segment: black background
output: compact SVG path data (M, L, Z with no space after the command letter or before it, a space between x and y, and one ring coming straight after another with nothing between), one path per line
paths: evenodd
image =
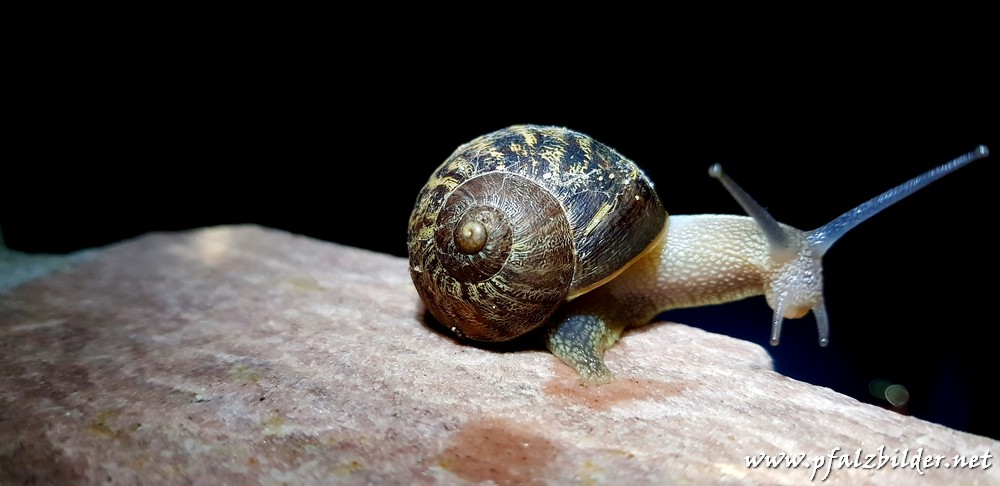
M567 46L499 43L467 54L452 51L460 41L418 47L401 40L389 52L364 46L364 39L286 30L280 35L248 29L237 35L198 37L168 29L147 37L136 30L126 35L99 35L48 45L43 56L26 56L13 95L11 142L1 181L0 224L8 247L27 252L63 252L109 244L151 231L173 231L220 224L253 223L404 257L407 220L416 195L428 176L458 145L484 133L517 123L562 125L588 134L637 162L649 174L670 214L742 213L739 207L705 169L717 161L781 222L810 230L897 183L986 143L997 151L995 78L975 68L982 59L964 46L939 47L933 41L902 49L896 44L845 52L836 40L809 46L807 56L778 41L749 48L734 44L707 53L673 47L642 56L625 49L597 54ZM787 322L780 347L766 346L771 312L761 297L713 308L671 312L668 318L762 344L773 354L778 372L881 405L867 390L871 379L885 379L907 386L912 398L904 412L973 433L1000 438L990 393L996 386L995 250L995 156L962 169L856 228L828 253L825 263L826 300L833 330L830 348L818 348L813 317Z

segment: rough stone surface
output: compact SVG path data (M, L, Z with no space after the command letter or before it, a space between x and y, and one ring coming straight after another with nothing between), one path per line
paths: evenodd
M929 456L981 456L1000 452L998 441L957 431L863 403L826 389L789 379L772 371L768 353L753 344L677 324L659 323L627 333L606 359L619 378L610 385L583 388L569 369L542 349L489 350L459 343L427 322L403 259L252 226L236 226L146 236L93 252L76 265L0 293L0 484L460 484L477 482L563 484L801 484L810 482L811 467L747 468L746 456L806 453L807 464L839 447L842 454L879 454L899 460L903 449ZM1000 484L1000 466L987 468L895 467L890 463L879 469L833 465L827 484Z

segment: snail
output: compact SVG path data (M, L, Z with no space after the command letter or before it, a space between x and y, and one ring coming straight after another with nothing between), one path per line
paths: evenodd
M609 147L581 133L560 127L517 125L489 133L463 145L441 164L420 192L410 217L407 243L412 281L431 315L462 340L507 341L541 328L549 350L578 373L583 384L609 383L614 377L603 361L604 352L617 341L625 329L649 323L658 313L675 308L720 304L762 294L773 312L770 343L778 345L783 321L814 313L821 347L829 343L829 324L822 291L822 256L833 244L851 228L924 186L970 162L989 155L984 146L918 176L862 204L817 229L806 232L778 222L715 164L708 173L719 180L749 216L710 214L668 216L650 180L638 166Z

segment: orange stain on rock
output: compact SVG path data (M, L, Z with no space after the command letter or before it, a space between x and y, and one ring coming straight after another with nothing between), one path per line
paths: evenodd
M545 394L558 400L586 406L594 410L606 411L621 403L639 400L658 400L682 394L689 386L684 382L666 382L644 378L626 377L617 377L609 384L584 386L581 382L577 373L561 362L557 362L555 376L542 388Z
M436 459L437 464L465 480L476 482L492 481L498 484L531 484L533 480L544 476L544 471L552 460L558 456L559 450L553 443L543 437L526 432L537 428L530 424L523 424L497 419L486 419L467 423L449 440L450 444Z

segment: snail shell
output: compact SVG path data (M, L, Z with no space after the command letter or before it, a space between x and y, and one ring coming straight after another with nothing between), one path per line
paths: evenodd
M481 341L503 341L518 337L546 323L560 304L590 290L613 278L653 244L664 229L667 215L647 176L634 163L586 135L559 127L514 126L482 136L460 147L437 169L420 192L409 222L408 243L411 276L420 296L433 316L459 336Z

